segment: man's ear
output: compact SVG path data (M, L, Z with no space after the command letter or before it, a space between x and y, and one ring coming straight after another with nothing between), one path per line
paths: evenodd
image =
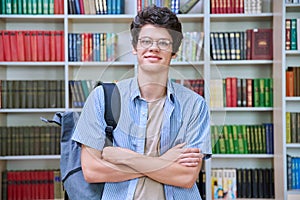
M175 59L177 56L177 54L173 54L175 55L172 55L172 59Z
M136 47L135 49L132 45L132 52L135 56L137 53Z

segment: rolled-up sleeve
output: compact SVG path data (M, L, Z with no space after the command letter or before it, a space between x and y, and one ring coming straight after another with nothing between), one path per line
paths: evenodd
M86 101L81 113L77 124L74 131L72 138L73 140L90 147L94 148L98 150L102 150L104 146L105 142L105 130L106 124L104 120L104 96L103 89L101 86L96 88L91 92Z

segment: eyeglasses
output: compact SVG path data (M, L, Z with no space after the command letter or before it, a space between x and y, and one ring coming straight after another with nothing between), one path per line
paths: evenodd
M139 39L137 40L139 40L142 47L145 48L150 48L153 44L155 42L156 42L156 43L159 48L159 49L164 50L168 49L172 43L169 39L160 39L156 41L153 40L152 38L148 37L144 37Z

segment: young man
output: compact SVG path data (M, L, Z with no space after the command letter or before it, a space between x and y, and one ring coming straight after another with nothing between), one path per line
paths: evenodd
M103 90L100 86L92 92L86 102L74 133L73 139L82 144L81 162L85 179L90 183L106 182L102 199L112 200L131 199L155 200L184 199L201 199L199 192L195 183L202 165L202 158L211 156L210 131L210 125L208 109L204 99L199 95L181 85L171 82L168 78L171 59L175 57L182 40L181 24L175 14L168 9L151 6L138 13L131 25L133 52L138 58L138 70L137 77L121 81L117 84L120 91L122 108L118 125L114 132L114 147L104 147L105 139L104 101Z

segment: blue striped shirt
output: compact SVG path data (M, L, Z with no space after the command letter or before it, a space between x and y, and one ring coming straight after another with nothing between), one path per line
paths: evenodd
M203 154L211 156L210 123L208 108L206 102L201 96L179 84L168 80L167 92L167 96L164 109L163 123L161 129L160 153L161 155L174 146L181 143L185 142L187 147L200 148ZM141 96L136 78L132 78L126 80L120 81L117 85L120 91L122 106L118 125L114 131L114 146L127 148L139 153L144 154L146 127L146 120L148 113L147 103L141 99ZM73 135L73 140L99 150L102 151L105 141L105 131L106 123L104 119L104 96L102 87L99 87L91 92L86 102ZM115 183L106 183L102 200L118 200L123 199L129 200L133 199L134 194L138 179ZM177 187L169 185L164 185L166 200L170 200L201 199L196 183L189 189Z

